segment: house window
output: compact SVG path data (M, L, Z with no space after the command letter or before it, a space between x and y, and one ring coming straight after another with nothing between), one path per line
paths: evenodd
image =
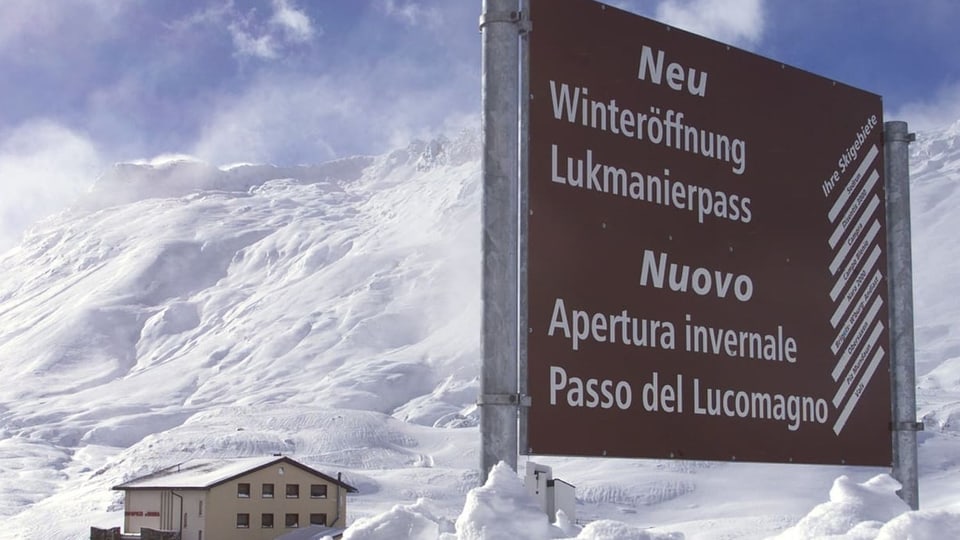
M274 483L263 483L262 486L261 497L267 499L267 498L271 499L274 498Z
M188 528L188 513L184 512L183 515L182 523L184 528Z
M238 498L250 498L250 483L238 483L237 488L237 494Z
M285 516L285 527L290 528L299 528L299 514L295 513L286 513Z
M325 513L310 513L310 525L319 525L326 526L327 514Z
M261 528L274 528L274 514L270 513L263 513L261 516Z
M310 490L310 494L311 498L327 498L327 484L311 484Z
M203 540L203 531L201 530L198 531L198 536L197 540Z
M236 528L249 528L249 520L250 516L249 513L237 513L236 516Z
M201 500L197 502L199 502L198 515L201 516L203 515L203 500Z
M299 498L299 484L286 484L286 498Z

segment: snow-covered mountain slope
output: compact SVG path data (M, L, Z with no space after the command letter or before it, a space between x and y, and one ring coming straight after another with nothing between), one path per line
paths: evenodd
M288 454L330 473L342 472L361 492L348 500L351 521L426 497L449 532L479 474L475 400L478 388L480 297L479 141L473 132L415 145L383 156L353 158L311 167L234 166L225 169L186 159L119 165L104 175L76 208L38 224L17 248L0 257L0 517L0 538L84 538L90 525L111 526L122 522L120 496L108 488L132 477L194 457ZM617 519L635 527L684 532L688 538L763 538L791 526L825 498L835 478L844 473L859 483L884 470L828 467L555 458L541 460L577 487L580 519ZM929 427L921 438L923 507L960 510L960 496L954 493L960 473L960 305L953 299L960 290L960 244L953 239L960 226L960 126L924 135L913 146L914 257L920 410Z
M6 522L28 522L36 504L100 471L113 481L198 454L247 455L281 451L339 467L368 468L438 465L439 458L418 448L424 441L410 434L417 426L475 426L479 345L478 152L476 136L466 134L454 140L420 143L378 158L356 158L319 166L292 169L240 166L224 171L191 161L118 166L103 177L77 209L42 223L0 261L0 482L0 512ZM81 462L93 452L111 454L129 447L113 465ZM460 470L469 471L474 444L455 444ZM476 439L476 430L450 430L453 440ZM103 483L99 500L116 500Z

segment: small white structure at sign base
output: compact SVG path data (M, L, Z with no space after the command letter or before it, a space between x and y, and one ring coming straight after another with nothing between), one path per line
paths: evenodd
M541 507L549 517L552 522L556 520L557 511L562 510L573 523L576 519L576 507L575 486L561 480L553 478L551 467L528 461L525 474L524 484L529 494L537 499Z

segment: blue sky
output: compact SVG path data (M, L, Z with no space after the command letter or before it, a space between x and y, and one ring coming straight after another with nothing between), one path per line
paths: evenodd
M217 164L245 161L291 164L318 162L345 155L380 153L413 139L479 126L480 36L476 27L482 0L1 0L0 15L0 229L15 229L62 204L62 195L81 189L112 162L186 153ZM610 3L883 95L887 119L907 120L914 129L928 129L960 120L960 1L946 0L611 0Z

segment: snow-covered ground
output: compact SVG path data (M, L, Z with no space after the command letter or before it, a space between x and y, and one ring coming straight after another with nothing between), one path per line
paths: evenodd
M113 526L122 523L122 499L110 486L193 457L286 454L334 475L338 472L361 492L348 498L349 538L371 540L402 529L411 538L540 538L824 538L949 538L960 526L960 243L954 239L960 220L960 128L959 124L940 132L922 134L913 147L913 218L919 410L928 430L921 434L921 512L907 513L884 469L610 459L538 458L578 489L577 523L550 525L544 515L530 511L515 474L501 468L480 488L476 400L480 359L479 142L475 132L410 146L383 156L352 158L316 166L284 168L247 165L219 168L187 159L117 165L74 208L37 224L18 246L0 259L0 539L85 538L91 526Z

